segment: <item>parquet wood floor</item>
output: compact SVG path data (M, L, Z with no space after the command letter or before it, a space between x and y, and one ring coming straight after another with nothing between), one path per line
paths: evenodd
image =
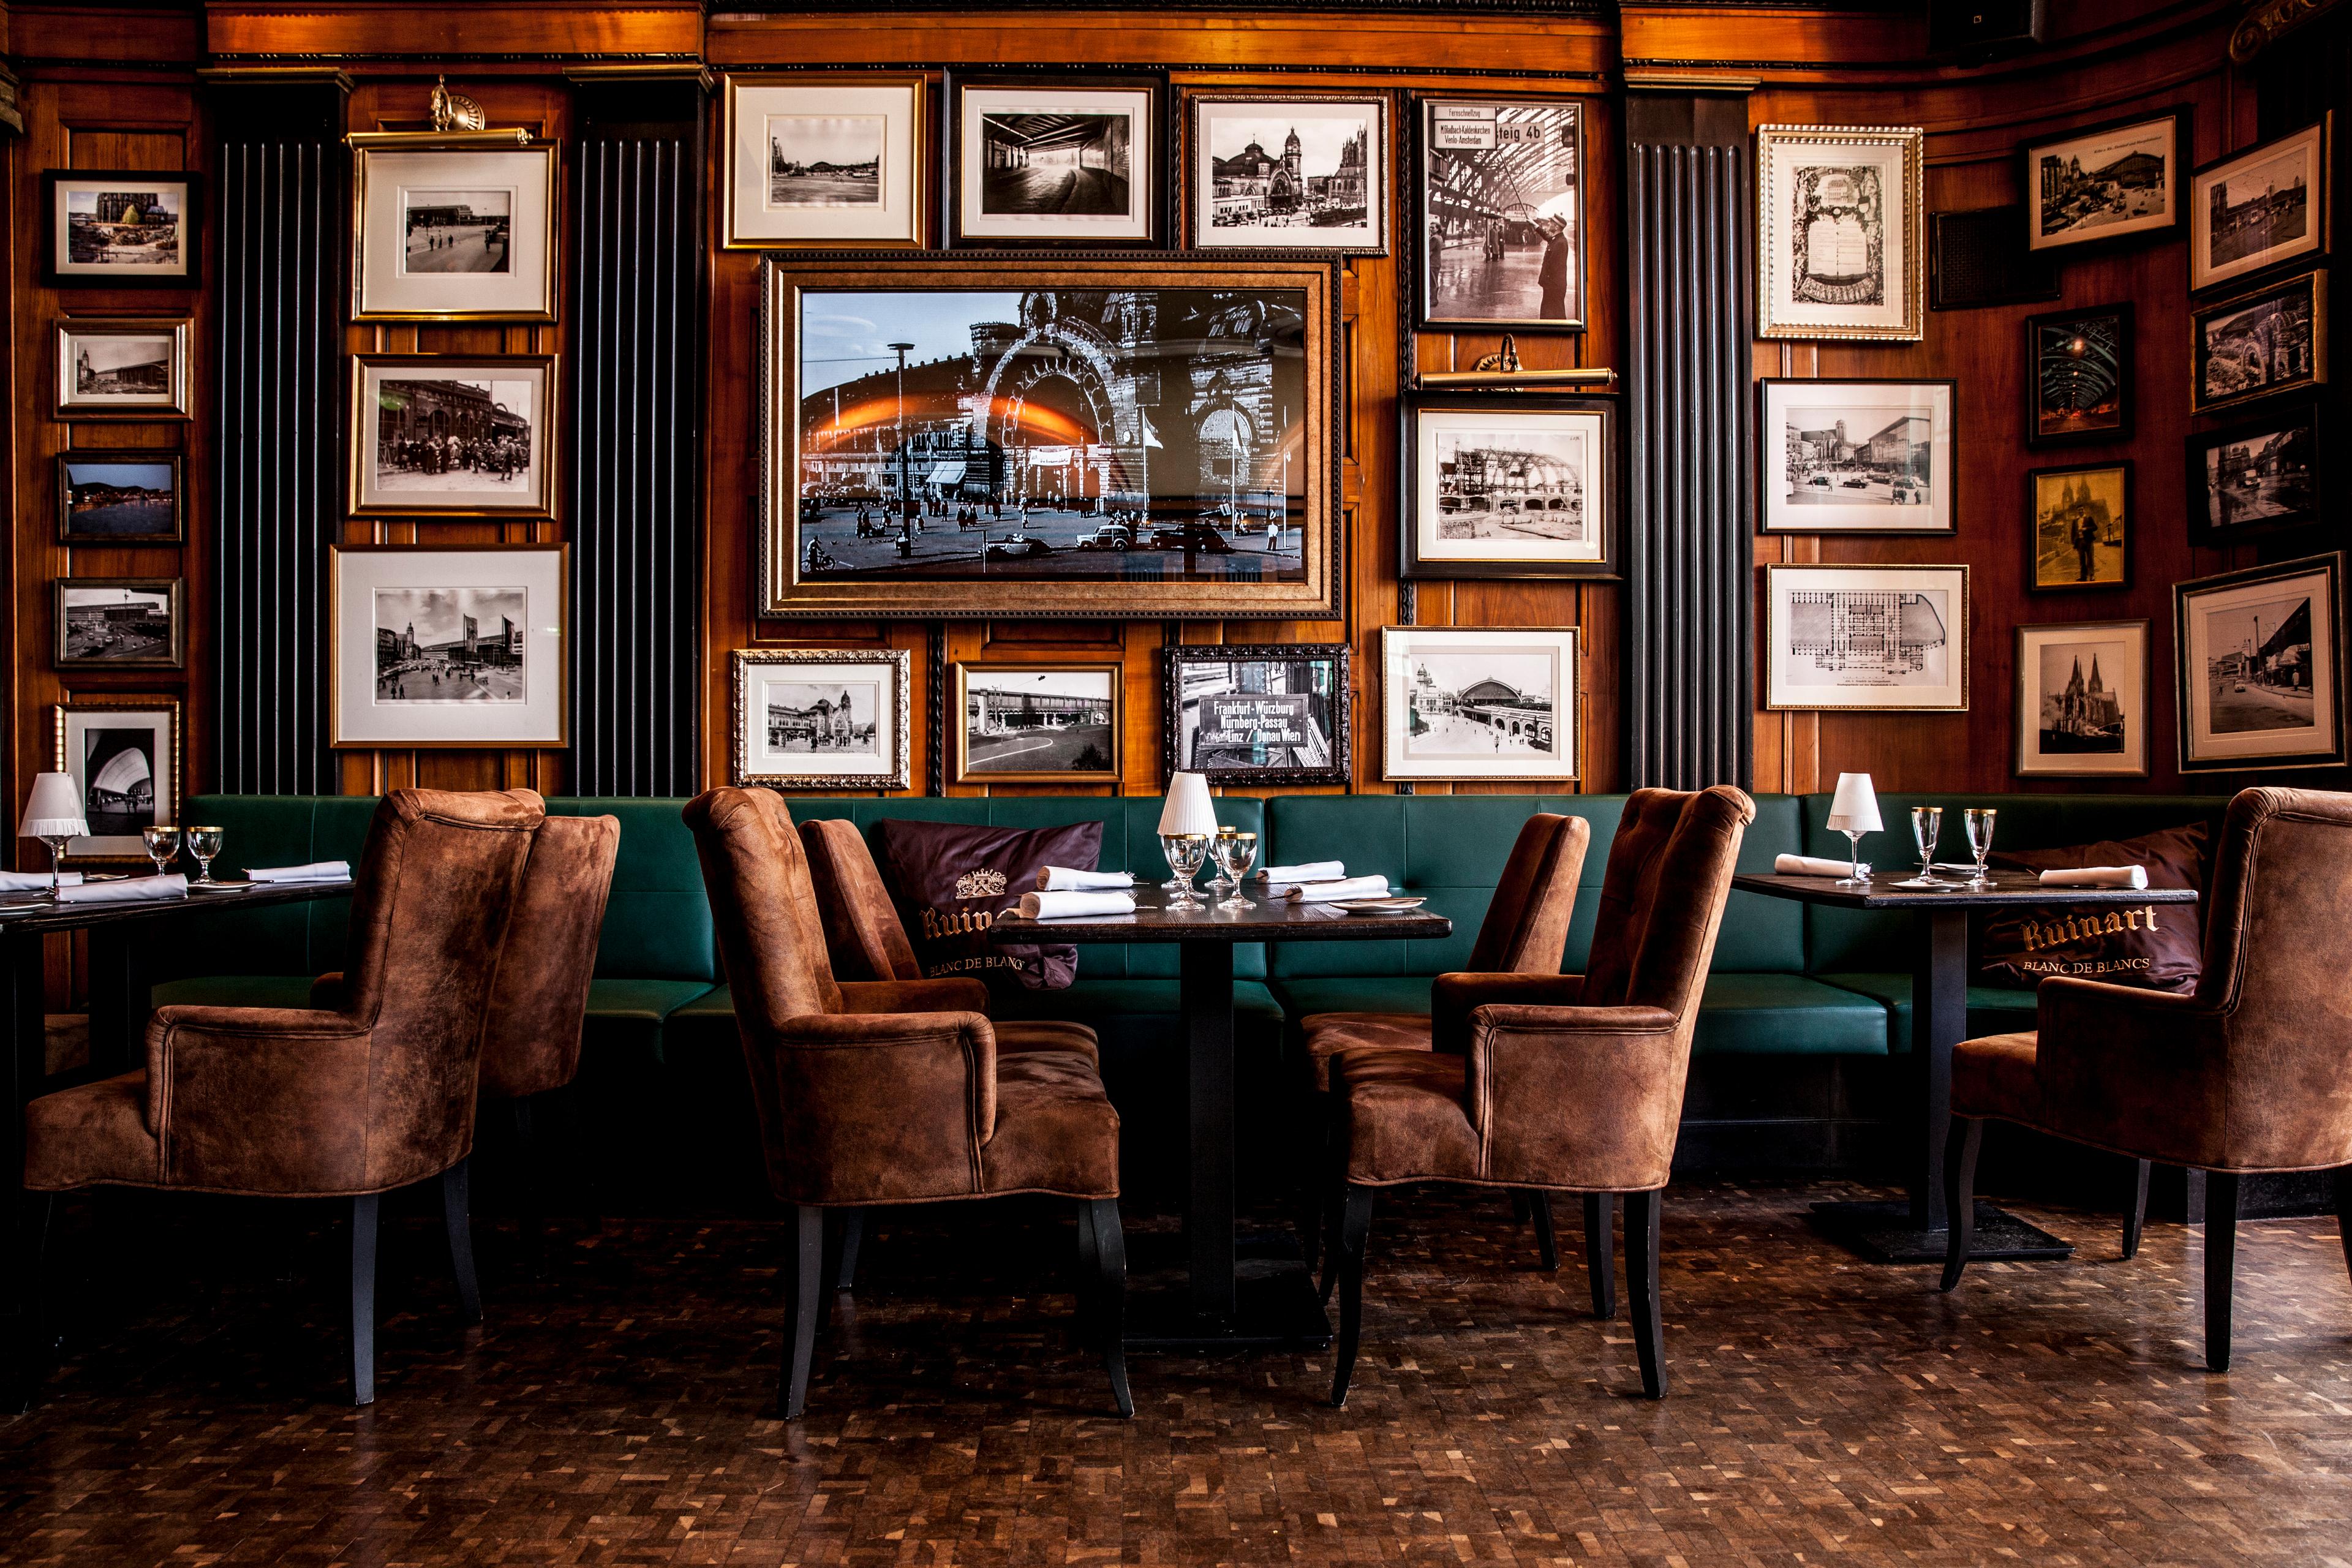
M67 1244L68 1352L35 1412L0 1426L0 1564L2137 1564L2352 1563L2352 1290L2331 1219L2272 1221L2242 1227L2236 1371L2210 1376L2200 1363L2199 1233L2157 1224L2134 1263L2116 1261L2114 1216L2023 1207L2083 1248L2073 1263L1976 1266L1957 1297L1937 1296L1931 1269L1864 1266L1809 1233L1805 1203L1861 1189L1681 1184L1667 1209L1664 1293L1674 1395L1641 1402L1626 1325L1591 1321L1575 1254L1549 1277L1500 1202L1425 1192L1385 1202L1375 1221L1363 1360L1349 1409L1327 1408L1328 1356L1135 1362L1136 1421L1109 1419L1097 1363L1070 1343L1066 1216L1037 1206L901 1213L881 1222L798 1425L771 1419L780 1226L761 1218L483 1221L487 1326L458 1327L434 1223L418 1215L390 1228L380 1404L361 1412L338 1404L340 1239L316 1211L153 1205L120 1195L76 1207Z

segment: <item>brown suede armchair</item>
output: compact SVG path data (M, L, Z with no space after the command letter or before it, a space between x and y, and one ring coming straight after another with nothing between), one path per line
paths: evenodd
M2347 1265L2352 1268L2352 1048L2347 1048L2352 992L2338 943L2352 911L2352 795L2279 788L2244 790L2230 804L2217 851L2200 977L2193 994L2181 995L2071 978L2047 978L2037 990L2038 1030L1962 1041L1954 1049L1951 1103L1958 1123L1948 1146L1948 1252L1940 1288L1958 1285L1973 1238L1975 1172L1985 1120L1996 1118L2144 1163L2158 1162L2208 1173L2204 1259L2207 1364L2218 1373L2230 1366L2235 1231L2243 1175L2332 1169Z
M1333 1091L1340 1102L1345 1196L1337 1243L1341 1313L1332 1403L1344 1405L1360 1344L1362 1277L1374 1191L1381 1187L1431 1181L1625 1197L1627 1271L1643 1390L1653 1399L1664 1394L1658 1288L1659 1192L1669 1179L1696 1019L1741 838L1756 810L1743 792L1718 785L1693 795L1647 788L1630 796L1611 850L1587 971L1582 976L1462 973L1440 977L1433 991L1433 1050L1368 1044L1342 1047L1331 1055Z
M1078 1199L1080 1253L1097 1279L1096 1324L1119 1414L1132 1415L1120 1337L1126 1258L1118 1207L1118 1120L1101 1087L1089 1029L1055 1021L992 1024L979 1008L978 984L965 979L835 981L804 851L783 799L772 791L718 788L687 805L732 991L773 1194L793 1209L795 1230L779 1402L786 1420L802 1414L814 1352L824 1260L824 1216L831 1209L951 1201L1025 1193Z
M25 1187L49 1194L100 1184L262 1196L351 1198L352 1395L355 1405L373 1400L373 1291L379 1194L439 1176L461 1304L469 1321L481 1315L471 1257L465 1173L472 1143L478 1052L494 976L544 807L535 793L467 794L395 789L380 802L355 878L350 924L348 984L341 1005L326 1010L166 1005L149 1023L145 1069L44 1096L26 1106Z

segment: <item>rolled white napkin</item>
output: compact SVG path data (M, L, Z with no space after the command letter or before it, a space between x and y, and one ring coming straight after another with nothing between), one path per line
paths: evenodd
M51 885L51 874L46 871L35 872L0 871L0 892L47 891ZM68 887L80 885L84 879L81 872L64 871L58 875L58 885Z
M247 873L248 879L257 883L299 883L351 880L351 868L348 861L335 860L293 867L271 868L249 868Z
M1055 890L1024 893L1020 899L1019 910L1022 919L1041 920L1132 913L1138 906L1129 893L1108 891Z
M2040 884L2046 887L2078 887L2145 889L2149 885L2145 866L2134 865L2123 867L2087 868L2043 870L2039 877Z
M61 889L59 896L61 903L79 904L184 899L188 893L188 882L184 875L174 874L131 879L118 882L92 883Z
M1039 891L1080 891L1131 888L1133 879L1129 873L1079 869L1050 866L1038 872L1036 886Z
M1774 873L1781 875L1845 878L1852 873L1852 861L1789 854L1776 856Z
M1374 874L1357 878L1292 884L1281 895L1290 901L1330 901L1336 900L1387 896L1390 886L1384 875Z
M1335 859L1293 866L1261 868L1256 874L1258 879L1272 883L1305 883L1343 879L1346 875L1343 862Z

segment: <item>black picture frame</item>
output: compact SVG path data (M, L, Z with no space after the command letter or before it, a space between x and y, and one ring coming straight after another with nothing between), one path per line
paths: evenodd
M2327 384L2328 351L2327 272L2321 268L2299 274L2284 277L2221 301L2193 307L2190 313L2190 405L2192 414L2201 415ZM2303 373L2284 380L2265 380L2264 384L2211 395L2208 379L2212 350L2207 332L2209 323L2265 302L2285 300L2299 291L2308 295L2309 350Z
M1574 579L1591 581L1622 580L1621 561L1622 465L1617 448L1621 437L1616 402L1611 398L1496 391L1456 390L1407 393L1399 398L1402 482L1398 507L1400 576L1409 580ZM1583 416L1596 419L1600 481L1582 484L1579 500L1588 518L1598 510L1598 558L1591 561L1467 561L1425 558L1421 536L1423 466L1421 452L1422 423L1429 414L1460 414L1503 420L1548 415Z
M1502 333L1545 332L1579 335L1586 331L1591 313L1591 279L1587 264L1589 248L1587 100L1578 95L1498 91L1488 95L1465 91L1410 94L1404 101L1403 184L1410 183L1410 199L1404 202L1400 245L1409 250L1415 327L1418 331L1462 333ZM1450 103L1530 104L1570 109L1573 112L1576 223L1572 261L1576 284L1576 309L1563 319L1498 317L1486 319L1439 315L1433 309L1429 249L1433 229L1428 170L1432 139L1428 128L1435 107Z
M1139 71L1069 72L1055 71L1022 72L994 69L942 72L940 114L944 121L942 164L936 183L941 196L940 232L944 247L952 250L1073 250L1092 252L1165 249L1171 245L1177 157L1169 77L1163 72ZM967 234L963 199L964 102L966 92L977 89L1028 89L1045 92L1091 91L1148 93L1150 125L1144 144L1131 154L1130 169L1149 171L1153 185L1142 212L1148 233L1140 237L1084 234L1045 236Z
M2310 527L2325 520L2324 468L2321 458L2326 413L2319 398L2289 399L2264 416L2189 436L2185 443L2186 474L2184 495L2189 541L2193 545L2222 549L2246 539L2274 535ZM2227 459L2220 476L2208 464L2211 455L2231 446L2269 436L2283 437L2303 434L2303 493L2299 505L2243 522L2223 523L2213 519L2216 485L2243 484L2230 478ZM2247 454L2257 491L2264 482L2253 465L2267 458L2274 466L2292 458L2291 453Z
M2038 449L2126 442L2132 437L2137 418L2135 308L2129 301L2032 316L2025 320L2026 356L2025 395L2026 445ZM2101 359L2096 337L2075 331L2082 325L2112 322L2115 347L2107 368L2116 397L2114 423L2074 429L2044 428L2051 411L2053 379L2062 382L2078 366L2096 370ZM2069 343L2081 343L2080 352L2068 353Z
M2189 177L2189 280L2191 295L2209 295L2226 289L2243 288L2248 281L2284 268L2305 269L2326 260L2333 249L2334 112L2327 110L2314 122L2222 156L2191 170ZM2274 155L2289 144L2307 140L2314 143L2314 176L2306 183L2306 227L2311 242L2295 248L2271 246L2250 258L2233 258L2221 268L2214 267L2210 252L2200 258L2200 240L2210 241L2211 204L2202 195L2234 168Z
M2346 731L2346 620L2342 602L2346 553L2336 550L2296 559L2261 564L2173 584L2177 763L2182 773L2217 773L2346 766L2347 760ZM2215 750L2203 756L2192 754L2200 743L2210 747L2220 731L2196 728L2196 704L2191 695L2195 648L2210 645L2196 634L2199 602L2234 590L2292 583L2297 579L2318 579L2326 603L2326 626L2308 627L2310 660L2315 665L2324 655L2331 700L2319 704L2315 679L2312 731L2327 743L2304 752L2244 750L2230 755ZM2207 672L2216 689L2208 696L2209 710L2225 679L2239 689L2232 697L2264 679L2276 681L2275 670L2264 678L2249 671L2210 668L2221 662L2209 658ZM2258 728L2230 732L2290 737L2290 728Z
M65 169L43 171L41 177L42 236L42 283L52 289L121 289L195 290L203 286L202 200L203 180L199 174L184 171ZM181 191L184 266L177 271L156 275L126 265L120 271L70 272L60 269L60 248L66 238L58 223L58 187L61 183L119 181L155 187L174 186Z
M2021 531L2025 587L2030 594L2105 593L2128 590L2132 583L2132 534L2137 525L2132 460L2117 458L2103 461L2035 468L2025 473L2026 527ZM2042 481L2111 472L2120 476L2122 516L2116 547L2122 552L2118 577L2112 580L2102 578L2086 581L2043 581L2042 567L2042 522L2040 502ZM2089 500L2087 483L2082 493Z
M185 668L187 627L184 578L128 578L60 577L52 582L53 635L52 663L58 670L75 673L131 669L181 669ZM72 643L68 599L75 590L142 594L163 597L166 625L161 651L140 653L74 652ZM126 633L111 626L109 635L98 647L102 649L122 641Z
M1950 377L1767 377L1757 381L1756 515L1758 536L1950 537L1958 532L1960 481L1958 381ZM1812 521L1774 499L1790 478L1791 452L1785 435L1772 437L1772 409L1781 388L1791 388L1816 395L1850 387L1895 387L1937 390L1941 396L1929 395L1929 418L1938 400L1947 416L1948 434L1944 437L1943 523L1916 526L1829 524ZM1935 440L1931 431L1929 453L1929 514L1932 521L1935 500ZM1842 490L1845 486L1822 484L1831 475L1816 475L1811 484Z
M2186 226L2190 181L2188 159L2193 145L2191 108L2184 103L2063 131L2019 144L2020 188L2024 194L2027 247L2032 254L2080 253L2097 248L2165 239L2180 233ZM2093 232L2077 238L2051 238L2045 235L2036 196L2041 188L2036 171L2037 153L2112 132L2130 130L2171 121L2170 172L2175 186L2168 216L2161 223L2146 224L2114 234Z
M184 542L185 535L185 478L184 455L176 450L86 448L59 451L54 459L57 542L70 547L94 548L121 545L173 544ZM127 532L76 527L72 495L75 468L115 466L167 466L170 484L170 521L160 527Z
M1161 753L1163 777L1180 771L1201 772L1210 784L1239 785L1345 785L1349 783L1352 755L1352 720L1351 647L1346 643L1325 644L1231 645L1203 644L1169 646L1163 652L1163 730ZM1319 765L1236 765L1201 762L1182 754L1186 721L1183 671L1188 665L1265 663L1330 664L1328 743L1329 762Z

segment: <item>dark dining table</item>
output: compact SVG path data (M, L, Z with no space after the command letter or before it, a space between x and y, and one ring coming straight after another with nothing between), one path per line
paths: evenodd
M992 942L1016 943L1173 942L1179 946L1181 1033L1187 1052L1189 1164L1184 1225L1189 1280L1181 1293L1133 1292L1127 1309L1125 1342L1131 1350L1199 1352L1227 1349L1316 1349L1327 1347L1332 1331L1317 1291L1295 1251L1243 1258L1235 1212L1234 946L1247 942L1433 940L1452 934L1451 920L1423 911L1352 915L1329 904L1270 899L1253 883L1254 910L1170 910L1161 889L1139 886L1134 913L1034 921L1001 916L989 930Z
M2044 887L2034 872L1993 870L1983 888L1969 886L1967 872L1938 872L1946 887L1906 888L1906 874L1881 872L1866 887L1842 887L1837 878L1772 873L1741 874L1732 879L1736 889L1823 907L1913 915L1910 1114L1917 1141L1907 1159L1907 1199L1896 1202L1823 1202L1813 1205L1814 1222L1829 1234L1873 1262L1910 1263L1943 1260L1948 1223L1942 1177L1950 1121L1952 1048L1968 1035L1968 921L1970 911L2025 906L2116 908L2194 904L2200 895L2191 889ZM1979 1259L2057 1258L2071 1256L2071 1244L1979 1199L1971 1256Z

